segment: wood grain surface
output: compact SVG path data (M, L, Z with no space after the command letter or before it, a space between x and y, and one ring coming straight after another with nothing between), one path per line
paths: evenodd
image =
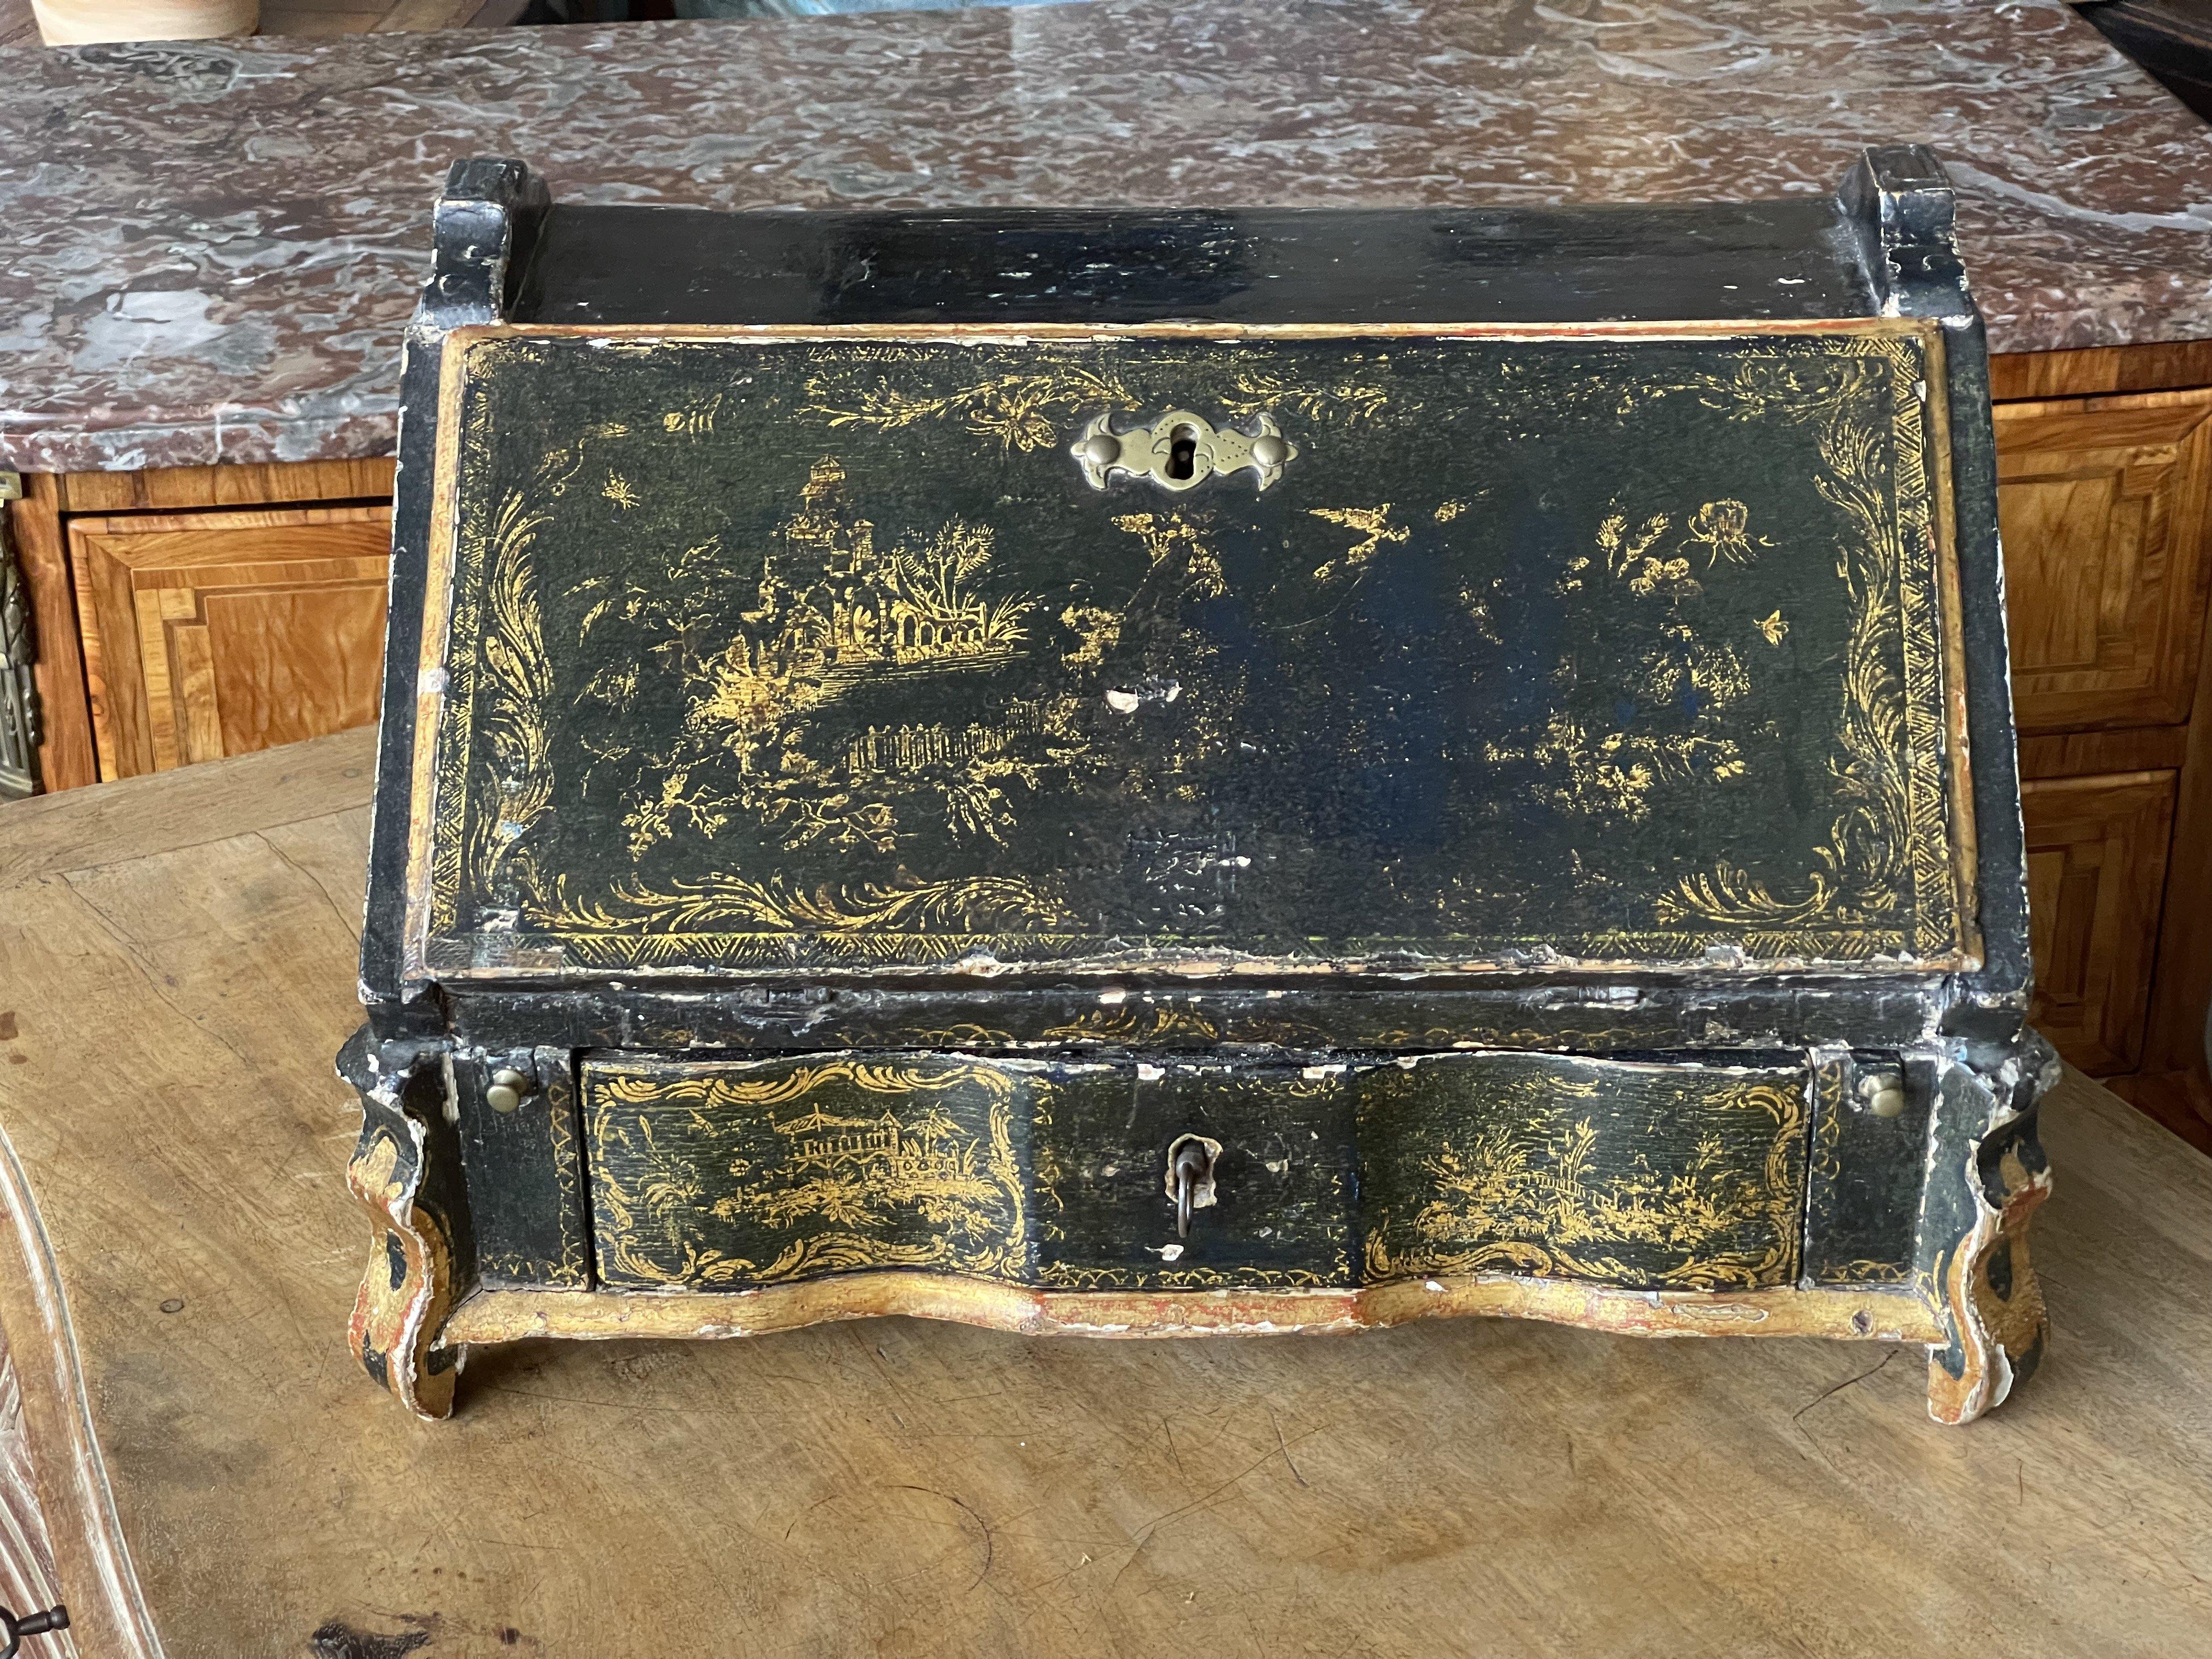
M389 565L390 509L380 504L354 507L76 518L67 526L82 642L102 776L120 778L251 751L369 722L375 719Z
M2157 927L2160 883L2174 799L2174 773L2145 771L2106 776L2029 781L2022 786L2036 983L2030 1018L2072 1062L2094 1075L2128 1072L2139 1059Z
M2021 730L2032 732L2179 723L2190 718L2212 568L2212 538L2207 535L2207 487L2212 477L2212 389L2001 405L1996 410L2015 716Z
M1719 1655L1869 1659L1929 1651L2186 1659L2212 1652L2212 1424L2202 1405L2212 1352L2212 1164L2079 1079L2052 1098L2045 1133L2059 1180L2035 1237L2055 1328L2042 1375L2002 1412L1961 1431L1927 1420L1918 1349L1808 1341L1644 1341L1534 1324L1449 1321L1354 1336L1137 1344L1039 1339L895 1319L720 1343L528 1343L478 1352L451 1423L412 1421L358 1376L342 1337L365 1240L342 1179L356 1114L328 1058L356 1019L352 961L370 793L364 732L0 810L0 1316L15 1346L60 1583L86 1653L175 1656L736 1655Z
M2212 340L2198 339L2055 351L2001 354L1991 357L1991 396L1998 400L2152 391L2203 386L2212 380Z

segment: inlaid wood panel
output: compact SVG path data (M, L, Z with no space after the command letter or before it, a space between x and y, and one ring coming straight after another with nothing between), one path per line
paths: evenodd
M2172 772L2142 772L2121 775L2027 781L2022 790L2027 845L2032 945L2037 976L2032 1020L2071 1062L2093 1074L2125 1073L2139 1060L2154 957L2177 778Z
M328 503L356 499L389 500L396 463L387 457L361 459L154 468L135 472L70 473L59 478L64 510L72 513L111 513L140 509L182 509Z
M1990 358L1990 394L1998 401L2178 389L2212 385L2212 339L1999 355Z
M371 721L376 717L388 567L389 510L381 507L72 520L68 533L101 778L128 776L283 744Z
M2190 728L2183 725L2141 728L2046 734L2022 738L2018 744L2020 770L2023 779L2073 777L2141 771L2179 770L2188 753Z
M2016 717L2022 732L2180 723L2189 720L2212 566L2208 552L2207 481L2212 477L2212 389L2142 395L2002 404L1995 410Z

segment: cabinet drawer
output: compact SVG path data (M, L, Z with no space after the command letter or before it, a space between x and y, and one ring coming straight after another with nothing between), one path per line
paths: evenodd
M1343 1065L1243 1065L1116 1066L1091 1088L1062 1091L1037 1130L1042 1193L1038 1249L1039 1281L1060 1289L1242 1285L1279 1288L1348 1287L1355 1285L1357 1168L1352 1126L1359 1073ZM1177 1234L1170 1177L1173 1152L1187 1139L1195 1140L1212 1166L1186 1234Z
M588 1060L583 1069L586 1139L599 1280L615 1287L741 1288L867 1268L915 1268L1072 1288L1220 1283L1301 1285L1350 1283L1352 1193L1348 1099L1341 1068L1308 1080L1296 1069L1029 1064L943 1055L843 1054L753 1062ZM1170 1150L1187 1134L1210 1143L1211 1182L1201 1184L1190 1232L1179 1235L1169 1177Z
M1437 1057L1374 1068L1363 1078L1359 1100L1365 1272L1368 1280L1490 1273L1565 1277L1654 1288L1753 1288L1784 1285L1796 1278L1802 1222L1811 1080L1802 1065L1753 1068L1605 1061L1567 1056L1498 1054Z
M2139 1058L2163 892L2177 774L2158 772L2028 781L2022 786L2035 988L2030 1018L2069 1061L2094 1076L2130 1071Z
M389 567L389 508L368 507L77 519L68 525L70 556L101 778L129 776L282 744L370 722L376 719Z
M2212 462L2212 390L2002 404L1995 411L2015 716L2021 732L2178 722L2190 718L2212 562L2206 505Z
M1407 1278L1497 1273L1657 1288L1756 1288L1790 1284L1799 1267L1811 1090L1807 1067L1638 1064L1499 1052L1376 1064L1097 1065L1000 1061L953 1054L828 1054L750 1062L596 1057L582 1067L586 1146L599 1280L611 1288L743 1289L855 1270L908 1267L1060 1288L1344 1288ZM1170 1169L1183 1141L1204 1146L1206 1171L1187 1233L1179 1232Z

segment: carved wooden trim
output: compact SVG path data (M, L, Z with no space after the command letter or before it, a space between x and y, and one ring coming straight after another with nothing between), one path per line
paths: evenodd
M1474 1316L1533 1318L1628 1334L1815 1336L1847 1340L1941 1342L1945 1334L1937 1310L1911 1288L1774 1290L1734 1292L1643 1291L1575 1282L1491 1275L1403 1280L1355 1291L1054 1291L932 1273L886 1269L738 1292L599 1292L518 1290L480 1290L457 1305L442 1334L448 1343L495 1343L535 1337L708 1339L789 1330L827 1320L897 1315L937 1319L1024 1334L1114 1337L1312 1333L1389 1327L1426 1317Z
M2044 1301L2028 1256L2026 1232L2029 1218L2050 1193L2051 1174L2038 1139L2034 1107L2018 1109L2020 1100L2033 1101L2038 1085L2024 1080L1997 1085L2003 1097L1987 1133L1971 1146L1965 1174L1976 1218L1970 1230L1938 1264L1941 1291L1954 1341L1950 1347L1931 1347L1929 1376L1929 1414L1939 1422L1955 1425L1972 1421L2005 1400L2015 1384L2028 1378L2039 1361L2047 1328ZM2032 1071L2039 1056L2031 1050L2023 1068Z
M0 1333L0 1604L17 1613L49 1607L66 1599L60 1587L52 1540L39 1497L29 1438L24 1421L21 1388L13 1359ZM76 1659L79 1650L72 1631L52 1632L39 1646L38 1659Z
M374 1230L371 1254L349 1324L350 1349L369 1375L418 1416L434 1420L451 1412L459 1353L436 1341L453 1297L452 1256L445 1220L422 1196L428 1133L424 1121L410 1109L409 1095L420 1092L437 1058L394 1044L376 1049L365 1030L340 1054L339 1074L361 1092L363 1127L347 1171L349 1188L368 1212Z

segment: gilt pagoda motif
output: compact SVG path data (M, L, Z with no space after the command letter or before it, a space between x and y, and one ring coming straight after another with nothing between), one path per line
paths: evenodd
M994 529L955 518L880 544L876 524L853 504L842 463L826 455L814 461L794 509L779 522L758 556L757 580L744 576L724 615L736 629L684 676L688 713L667 748L649 757L625 822L634 856L688 828L711 838L735 824L766 831L787 849L817 842L890 854L916 823L941 823L955 836L1000 839L1012 822L1006 785L1030 787L1048 757L1015 752L1038 747L1043 714L1034 702L999 708L987 719L921 719L902 682L1003 668L1029 646L1031 597L981 591L996 550Z
M847 497L845 468L836 458L825 456L814 463L797 509L778 528L775 544L763 556L756 605L739 613L746 629L730 642L707 709L744 726L763 724L823 701L863 674L875 679L1004 661L1024 637L1018 599L988 603L967 585L992 560L994 537L989 527L950 521L924 543L878 550L873 522L858 514Z

